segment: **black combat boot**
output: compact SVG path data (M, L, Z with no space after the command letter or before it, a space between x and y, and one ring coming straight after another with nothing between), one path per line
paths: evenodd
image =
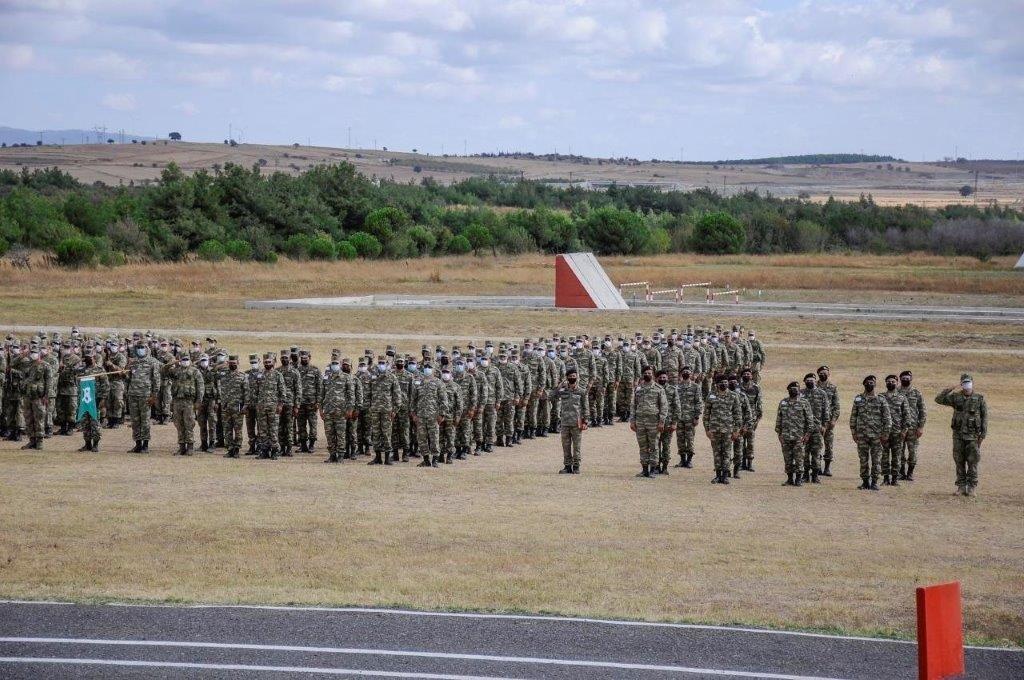
M684 466L686 468L692 468L692 465L693 453L688 453L686 456L686 460Z
M467 448L465 447L461 447L457 450L455 458L458 460L466 460Z
M684 468L685 466L685 454L678 454L680 455L680 459L679 463L676 464L672 467L680 468Z
M883 480L882 485L886 486L890 485L890 477L887 473L883 475Z
M569 464L565 464L563 468L559 470L559 474L572 474L572 466Z
M22 437L23 431L18 428L14 428L9 438L13 442L20 442Z
M53 430L52 425L46 425L44 428L44 438L48 438L52 437L53 433Z
M86 452L91 450L90 439L85 437L84 442L82 446L76 450L79 452Z
M239 447L230 447L224 457L233 458L239 458Z
M142 440L135 440L135 444L134 448L128 450L129 453L141 453L142 449Z
M862 477L862 484L858 487L858 490L870 490L870 481L868 477Z
M729 477L729 471L728 466L722 470L722 474L720 479L720 483L726 485L730 484Z
M390 459L391 462L398 462L400 459L400 454L398 449L395 449L391 452ZM410 453L407 449L401 449L401 458L402 462L407 462L409 457ZM412 453L413 457L418 457L418 454Z
M715 476L711 481L712 484L717 484L721 483L722 475L721 470L716 468L715 472Z
M505 447L507 444L507 437L504 435L496 435L496 445L500 447Z
M830 470L831 461L825 461L823 470L821 471L821 475L827 477L832 477Z
M310 452L306 438L301 441L300 448L300 452L303 453L308 453Z
M898 477L898 479L902 480L906 480L907 468L907 464L901 462Z
M428 455L423 457L422 461L415 467L431 467L430 456Z
M446 464L453 464L453 454L452 450L448 450L443 456L443 462Z
M526 428L521 434L521 439L534 439L535 428L531 429L532 428Z
M874 491L878 491L879 489L878 485L877 484L877 477L873 476L872 475L870 482L869 489Z
M383 464L387 466L389 466L393 464L392 456L390 456L386 451L383 455Z
M278 448L274 447L275 448L271 448L269 456L270 461L271 460L277 460L280 452Z
M488 453L492 453L493 451L493 445L490 443L485 443L483 448L484 452Z
M58 433L59 436L69 436L68 422L61 423Z
M186 444L180 442L178 450L177 455L183 455L181 456L187 455L187 449Z
M429 453L423 456L425 460L430 459L432 467L437 468L442 461L441 455L435 455L431 456Z
M194 445L190 443L191 444L187 444L186 449L186 455L190 456L194 455Z
M794 484L794 475L792 472L788 473L787 474L787 480L781 485L786 486L793 486Z
M90 438L90 452L98 452L99 450L98 448L99 440L98 438Z
M668 468L668 462L669 461L665 460L660 462L659 469L660 474L667 476L669 475Z
M200 450L203 452L209 452L210 450L209 446L208 441L205 436L201 436L201 445Z
M647 464L642 464L642 471L638 475L639 477L648 478L652 477L651 471L651 467Z
M742 463L738 462L733 465L733 470L732 477L735 479L739 479L739 475L738 472L739 472L741 468L741 464Z
M752 457L748 457L746 460L746 467L745 469L750 472L754 472L755 470L753 467L752 461Z
M913 473L916 465L910 464L907 470L906 481L914 481Z
M366 464L370 465L379 465L383 464L381 452L375 452L375 457Z
M575 474L580 474L580 465L578 464L573 464L572 467L572 473Z
M812 469L811 476L811 483L816 484L820 484L819 475L817 468Z
M248 449L246 455L256 455L256 442L250 439Z
M42 450L42 438L36 437L33 441L32 449L36 450Z
M890 486L894 486L895 487L899 486L897 475L891 475L890 480Z
M798 487L802 485L803 481L802 476L799 472L794 475L794 483L793 485Z
M281 453L282 457L293 457L292 451L292 447L289 445L285 446L284 446Z

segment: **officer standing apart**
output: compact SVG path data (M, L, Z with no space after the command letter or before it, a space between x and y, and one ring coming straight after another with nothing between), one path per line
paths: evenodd
M643 382L635 389L629 428L636 433L639 448L642 470L637 476L650 479L657 463L659 434L664 430L668 412L668 401L663 388L654 381L654 368L648 364L643 370Z
M984 396L974 391L972 375L964 373L960 379L960 386L945 389L935 397L936 404L953 407L954 411L951 426L953 434L953 456L956 469L956 495L974 497L978 479L978 467L980 460L980 447L987 434L987 408Z
M560 431L563 454L563 468L558 472L562 474L580 474L582 431L588 429L589 411L589 403L587 391L578 384L578 375L575 368L568 368L564 381L554 389L554 399L558 403L561 415L560 422Z
M184 355L162 369L163 377L171 382L171 390L172 400L171 404L172 418L176 429L180 455L192 455L194 446L194 432L197 411L202 407L205 393L205 382L200 370L191 365L191 356Z
M145 344L140 341L135 344L134 351L135 356L128 362L126 391L127 395L127 403L135 445L129 452L138 453L148 452L150 433L150 408L156 404L161 388L160 364L147 357L148 350Z

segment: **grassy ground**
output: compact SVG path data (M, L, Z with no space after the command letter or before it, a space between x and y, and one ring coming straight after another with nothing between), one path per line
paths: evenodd
M1016 454L1024 420L1016 398L1024 367L1012 350L1024 349L1024 328L993 325L767 320L755 321L771 355L764 379L766 418L759 430L758 471L725 488L712 485L709 446L699 439L696 469L651 482L632 477L638 467L635 440L625 426L589 431L584 440L584 475L570 479L554 474L561 462L558 442L550 437L439 470L321 465L322 454L268 464L204 454L187 460L172 457L173 428L155 428L154 455L144 458L121 453L131 445L126 430L105 431L101 454L75 454L80 437L47 439L45 452L23 452L7 442L0 449L0 597L394 605L435 608L541 611L603 616L812 628L913 636L913 587L949 579L962 580L969 639L1024 645L1024 577L1019 567L1024 538L1024 475ZM220 340L241 353L284 346L293 330L380 333L380 339L308 340L320 364L332 346L354 354L397 333L513 337L559 329L615 330L686 325L682 317L583 313L239 313L236 302L247 294L326 287L302 268L212 270L209 277L164 275L163 269L84 273L85 297L66 298L73 275L21 280L2 270L9 303L0 323L26 323L277 329L281 338L224 337ZM916 482L877 493L858 492L856 453L845 426L838 431L836 475L820 487L782 488L782 460L772 433L775 406L785 383L822 363L830 363L840 386L844 421L863 375L911 368L928 399L969 369L991 405L990 436L984 447L979 499L954 498L947 410L932 404ZM518 292L536 285L516 267L508 279ZM503 276L485 270L479 287L499 291ZM381 289L410 272L380 268ZM907 349L882 352L860 348L905 344ZM836 349L794 349L795 344Z

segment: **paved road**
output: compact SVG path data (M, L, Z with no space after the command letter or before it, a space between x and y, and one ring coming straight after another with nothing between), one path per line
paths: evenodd
M214 336L219 338L228 337L237 337L267 339L289 338L311 340L376 340L387 339L399 342L446 342L467 340L467 335L457 335L371 332L322 332L275 330L266 331L246 330L183 328L146 328L156 334L167 336L199 337ZM1024 349L996 348L973 348L953 346L883 346L842 343L837 345L819 344L784 343L771 342L770 348L805 350L829 350L839 348L875 352L908 352L932 354L961 354L984 355L1024 356ZM69 326L41 325L13 325L0 323L0 332L17 334L22 336L34 334L39 331L68 333ZM111 332L130 334L134 329L78 326L81 332L87 334L107 334ZM495 340L516 340L510 337L503 338L491 336Z
M778 680L860 680L916 678L916 646L903 642L736 628L622 622L539 616L512 616L355 609L264 607L90 605L4 602L0 604L0 678L267 678L320 676L461 679L535 678L572 679L609 678L748 678ZM1019 680L1024 676L1024 651L969 647L967 653L968 679Z

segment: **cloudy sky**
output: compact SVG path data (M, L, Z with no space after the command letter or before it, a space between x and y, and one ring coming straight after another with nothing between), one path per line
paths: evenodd
M1024 158L1024 0L842 1L465 0L0 0L0 125L37 129L105 126L156 136L176 129L190 140L222 140L231 126L240 141L337 145L353 144L449 153L518 150L698 160L836 151L883 153L915 160L952 156Z

